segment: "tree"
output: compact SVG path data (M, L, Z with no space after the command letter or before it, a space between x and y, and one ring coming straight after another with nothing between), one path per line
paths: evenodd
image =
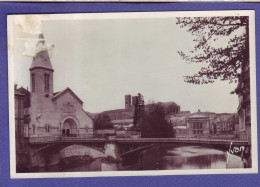
M142 123L140 124L140 128L142 137L172 137L173 135L173 129L171 124L166 121L165 116L165 108L161 105L157 103L158 104L150 104L146 106L146 109L144 114Z
M134 123L134 129L138 131L141 129L139 129L140 127L140 123L141 125L144 114L144 99L142 94L138 93L137 98L135 102L134 118L133 125Z
M95 120L94 118L94 128L97 129L106 129L113 128L112 124L110 123L111 121L110 117L108 115L104 114L99 114Z
M195 44L194 49L188 55L181 51L178 52L185 61L189 63L202 63L206 64L197 74L184 76L184 81L188 83L201 84L213 83L217 79L233 82L237 82L240 75L244 68L249 66L249 17L243 16L237 16L235 17L187 17L177 18L177 24L182 28L187 28L188 32L195 36L194 40Z

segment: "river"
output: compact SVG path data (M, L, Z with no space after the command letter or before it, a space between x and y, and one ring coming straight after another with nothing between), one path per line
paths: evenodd
M134 170L174 170L197 169L215 169L238 168L243 168L243 164L240 157L234 155L230 155L227 163L227 158L224 152L217 150L196 146L175 147L171 146L161 146L157 147L151 148L142 152L140 160L130 160L117 163L102 163L100 159L96 159L90 164L83 166L72 168L66 169L62 169L58 166L55 166L47 168L42 168L37 172L54 172L59 171L63 172L86 171L111 171Z

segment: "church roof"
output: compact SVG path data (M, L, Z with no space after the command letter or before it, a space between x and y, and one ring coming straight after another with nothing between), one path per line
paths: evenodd
M55 96L61 92L56 92L52 94L54 95L52 96Z
M26 89L22 87L21 87L16 90L22 94L26 95L27 94L31 94L29 93L31 92Z
M15 90L15 95L19 95L23 96L26 95L19 92L19 91Z
M39 40L35 47L36 48L36 52L35 57L34 57L31 65L30 70L32 70L36 68L42 68L47 69L53 71L54 71L51 64L50 58L48 52L47 45L44 38L43 34L40 34L39 36Z
M79 100L79 98L71 89L67 87L67 88L62 91L58 92L57 94L52 97L52 100L56 100L57 99L63 95L67 92L70 92L75 99L78 100L78 101L82 106L83 102L80 98Z

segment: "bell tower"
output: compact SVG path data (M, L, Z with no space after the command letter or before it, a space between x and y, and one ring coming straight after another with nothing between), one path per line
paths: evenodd
M30 68L30 72L31 92L32 94L43 95L47 97L52 97L53 93L53 73L54 71L51 64L50 59L45 41L43 34L39 34L39 41L36 46L37 52L37 53L33 59L32 64Z
M38 129L43 127L47 124L49 124L48 119L54 111L53 106L52 100L53 94L53 73L54 71L51 64L46 43L42 33L39 36L39 40L35 47L37 53L33 59L30 69L30 84L31 92L30 90L31 109L31 113L29 127L30 131L28 136L39 136L42 132Z

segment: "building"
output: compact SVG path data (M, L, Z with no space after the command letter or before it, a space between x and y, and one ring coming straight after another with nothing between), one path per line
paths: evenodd
M126 95L125 96L125 109L133 109L135 106L138 99L138 96L132 96L128 94Z
M128 94L126 95L125 96L125 108L123 109L118 109L105 111L100 114L104 115L108 115L111 120L111 122L115 128L124 127L122 128L129 129L133 126L133 123L135 108L136 103L138 99L138 96L132 96ZM178 105L174 102L158 102L157 104L161 105L164 109L166 114L168 118L170 115L177 114L180 112L180 106ZM148 108L153 106L153 104L146 104L144 109L148 109ZM95 116L98 116L98 114L95 114Z
M15 84L15 129L16 129L15 133L16 147L16 154L19 154L23 152L24 148L24 103L26 96L26 95L21 93L17 90L17 86Z
M200 135L209 135L210 133L210 121L208 116L199 113L199 112L194 114L193 114L188 117L187 117L186 121L187 125L187 132L188 134L193 136Z
M129 130L134 126L133 121L133 119L121 119L119 120L111 120L110 124L111 123L113 125L114 129L121 130Z
M125 95L125 109L130 109L132 106L132 102L131 95Z
M128 119L133 119L134 115L134 108L129 108L125 109L118 109L105 111L100 114L104 115L108 115L111 120L115 120Z
M135 106L138 100L138 96L132 96L132 106Z
M235 132L235 125L238 124L237 117L238 119L238 115L236 114L229 114L225 113L223 114L216 114L215 120L211 122L212 124L213 129L212 132L214 134L234 134Z
M129 125L133 123L134 113L135 109L135 105L138 96L132 96L128 94L129 95L125 95L125 108L123 109L118 109L105 111L100 114L105 115L106 115L110 118L113 125L118 126L118 125L121 126L128 124Z
M179 111L177 112L179 113L172 113L167 115L166 118L167 122L171 124L173 128L173 132L175 137L187 137L188 135L186 119L188 117L191 115L190 111ZM179 107L178 107L178 110L181 108Z
M237 109L237 111L239 118L239 124L237 130L237 135L238 133L241 139L246 139L250 140L251 136L251 115L250 92L250 72L249 63L246 63L242 65L242 69L241 73L238 78L238 85L235 91L235 92L238 96L239 101L239 105Z
M196 134L210 135L219 134L234 134L235 130L235 127L238 122L237 121L237 114L233 113L223 113L205 112L201 112L199 109L198 112L194 113L190 113L189 111L181 111L177 114L170 115L166 116L167 121L172 125L174 132L176 137L188 136L192 136Z
M89 134L93 134L93 122L88 113L83 110L83 102L69 87L59 92L54 92L54 86L53 82L54 76L54 72L46 46L44 49L39 51L32 61L30 69L30 93L27 89L26 98L27 105L24 108L24 131L25 136L32 137L59 136L75 136ZM39 36L39 41L37 45L45 46L45 41L42 33ZM19 90L24 92L24 88ZM16 95L15 98L20 96Z

